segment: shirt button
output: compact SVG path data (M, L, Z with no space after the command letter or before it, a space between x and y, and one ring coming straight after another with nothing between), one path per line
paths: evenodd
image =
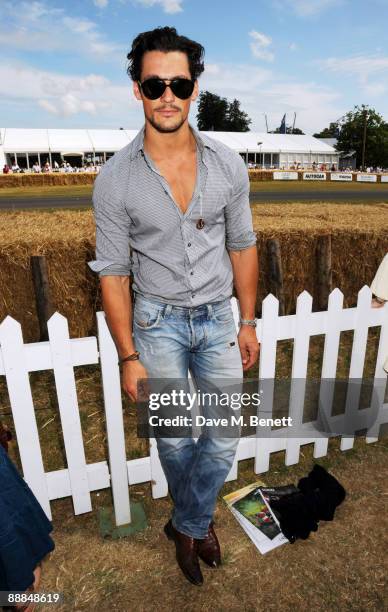
M190 275L193 275L195 273L192 271L191 270Z
M194 293L193 292L192 297L195 297L196 294Z
M191 246L191 242L189 242L187 246L190 247Z

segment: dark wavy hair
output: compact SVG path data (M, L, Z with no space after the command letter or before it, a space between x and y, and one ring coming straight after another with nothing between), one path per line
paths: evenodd
M196 80L204 70L204 47L200 44L184 36L179 35L174 27L159 27L153 30L138 34L133 41L131 50L127 55L128 62L127 73L130 78L134 81L139 81L140 79L142 64L142 57L146 52L155 50L164 52L179 51L186 53L188 58L190 72L192 80Z

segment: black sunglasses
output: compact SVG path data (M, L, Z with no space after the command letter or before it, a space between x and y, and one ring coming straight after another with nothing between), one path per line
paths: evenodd
M194 81L186 78L175 78L171 80L152 77L142 82L138 81L139 86L146 98L153 100L160 98L164 93L168 85L173 93L173 95L181 99L187 99L192 95L194 88Z

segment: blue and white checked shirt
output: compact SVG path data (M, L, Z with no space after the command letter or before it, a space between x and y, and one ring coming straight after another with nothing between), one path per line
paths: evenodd
M197 144L197 176L194 194L185 214L174 201L168 182L158 171L150 158L143 150L144 125L134 140L108 160L96 178L93 193L94 216L96 225L96 260L88 262L89 267L100 275L133 275L132 289L146 297L174 305L192 307L232 297L233 273L228 250L238 251L256 244L249 201L249 179L246 166L240 155L222 143L202 134L190 125ZM200 216L200 197L202 193L202 217L205 223L203 229L197 229L196 224Z

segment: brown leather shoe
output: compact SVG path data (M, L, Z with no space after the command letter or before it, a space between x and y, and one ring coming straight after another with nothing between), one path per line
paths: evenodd
M175 541L176 551L176 558L179 566L186 578L192 583L198 586L203 585L203 578L199 564L198 557L198 540L188 536L176 530L172 524L171 518L163 529L168 539Z
M216 534L214 530L214 523L215 522L211 521L208 530L208 534L206 538L198 541L198 555L205 563L211 567L218 567L221 563L221 552L219 542Z

